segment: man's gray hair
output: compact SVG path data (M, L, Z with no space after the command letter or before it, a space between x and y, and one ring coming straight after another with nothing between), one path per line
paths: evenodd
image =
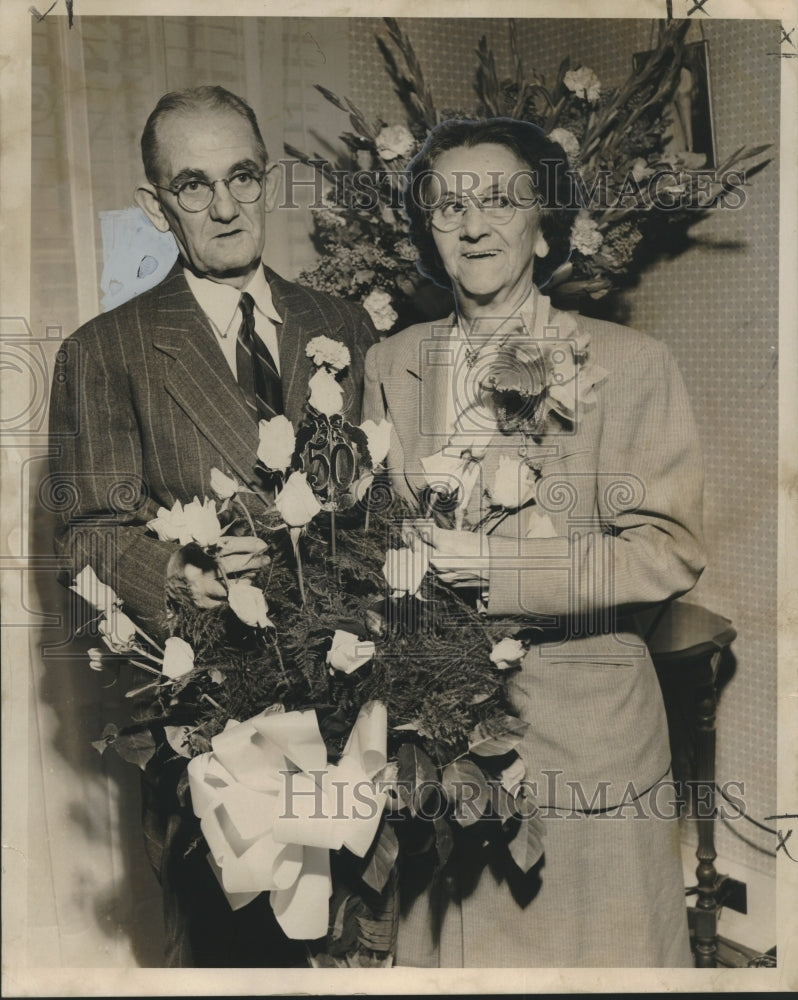
M254 111L244 100L221 86L204 85L197 87L168 93L162 96L148 118L141 137L141 151L145 174L149 182L155 184L162 178L158 156L158 125L164 117L175 111L228 110L240 115L247 120L251 127L255 138L258 151L262 156L265 165L267 158L267 152Z

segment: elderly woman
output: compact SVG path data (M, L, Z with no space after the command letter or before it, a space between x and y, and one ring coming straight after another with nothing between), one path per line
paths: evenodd
M536 627L508 684L515 708L529 725L519 749L545 825L544 856L525 878L478 845L461 861L446 903L433 891L404 902L397 952L398 964L449 967L691 966L666 720L660 689L639 622L649 612L692 589L704 565L701 540L702 462L686 390L666 346L634 330L556 310L539 290L567 258L575 204L563 151L533 125L505 119L445 122L435 128L409 169L406 206L421 271L453 291L457 311L445 321L414 326L371 348L366 359L365 416L390 419L394 429L388 464L394 487L408 500L445 496L447 514L428 531L432 567L450 585L472 587L488 616L513 617Z

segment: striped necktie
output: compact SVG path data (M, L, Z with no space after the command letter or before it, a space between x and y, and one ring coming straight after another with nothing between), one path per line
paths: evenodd
M245 292L241 295L240 305L242 316L242 322L238 334L236 350L237 379L247 398L247 402L257 419L269 419L283 412L282 386L279 374L272 356L262 339L256 334L254 316L254 301L251 295Z

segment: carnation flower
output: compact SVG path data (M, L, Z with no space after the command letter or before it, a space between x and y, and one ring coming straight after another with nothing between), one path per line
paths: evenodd
M211 469L210 487L219 499L224 500L232 498L238 491L240 487L238 482L233 478L227 476L215 467Z
M368 440L368 448L373 466L379 465L386 457L388 453L392 428L392 423L383 418L378 424L370 419L363 422L359 428L366 436Z
M390 294L378 288L371 291L363 301L363 306L369 314L376 329L385 331L390 330L398 318L398 314L392 307Z
M602 245L603 237L596 223L583 208L578 214L572 230L571 241L574 247L585 256L593 256Z
M259 444L257 452L257 458L266 468L273 471L282 472L290 466L293 458L295 447L295 434L292 424L284 415L278 415L268 420L263 419L259 420Z
M326 661L333 669L349 674L353 672L373 658L377 649L373 641L361 641L357 635L347 631L336 630L334 634L331 648L327 654Z
M565 73L563 80L564 84L579 98L585 99L591 103L596 103L600 96L600 80L592 69L583 66L576 70L570 70Z
M261 628L274 627L273 623L268 616L268 607L263 592L253 586L247 578L229 583L228 591L228 600L230 607L239 619L248 626Z
M323 369L319 369L309 381L310 396L308 401L310 406L319 412L329 417L341 412L343 405L343 392L334 375Z
M407 127L401 124L384 127L377 136L375 142L377 152L384 161L389 161L399 157L408 157L415 148L415 139Z
M523 459L515 459L502 455L499 459L499 463L490 492L491 501L493 505L500 506L509 510L516 510L522 507L530 498L534 490L534 482L530 483L529 478L529 468Z
M579 142L575 135L569 130L562 128L555 128L548 136L548 140L560 144L570 161L577 158L580 150Z
M178 637L172 636L166 640L164 648L163 671L164 676L175 680L194 669L194 651L189 643Z
M294 472L288 479L282 490L276 498L275 505L283 520L289 527L300 528L307 524L321 510L321 506L307 482L307 478L305 472Z
M499 670L506 670L519 666L522 659L526 651L522 643L516 639L505 637L498 643L494 645L489 656L490 660L494 663Z
M329 370L339 372L351 364L351 356L348 348L342 343L325 336L321 335L310 340L306 346L306 355L313 359L314 364L318 367L326 366Z

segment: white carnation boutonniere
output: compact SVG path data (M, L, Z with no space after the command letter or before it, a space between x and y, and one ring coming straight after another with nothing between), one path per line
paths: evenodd
M342 371L351 364L351 356L348 348L342 343L326 336L320 335L310 340L306 346L306 355L312 359L317 368L325 368L330 372L337 373Z

